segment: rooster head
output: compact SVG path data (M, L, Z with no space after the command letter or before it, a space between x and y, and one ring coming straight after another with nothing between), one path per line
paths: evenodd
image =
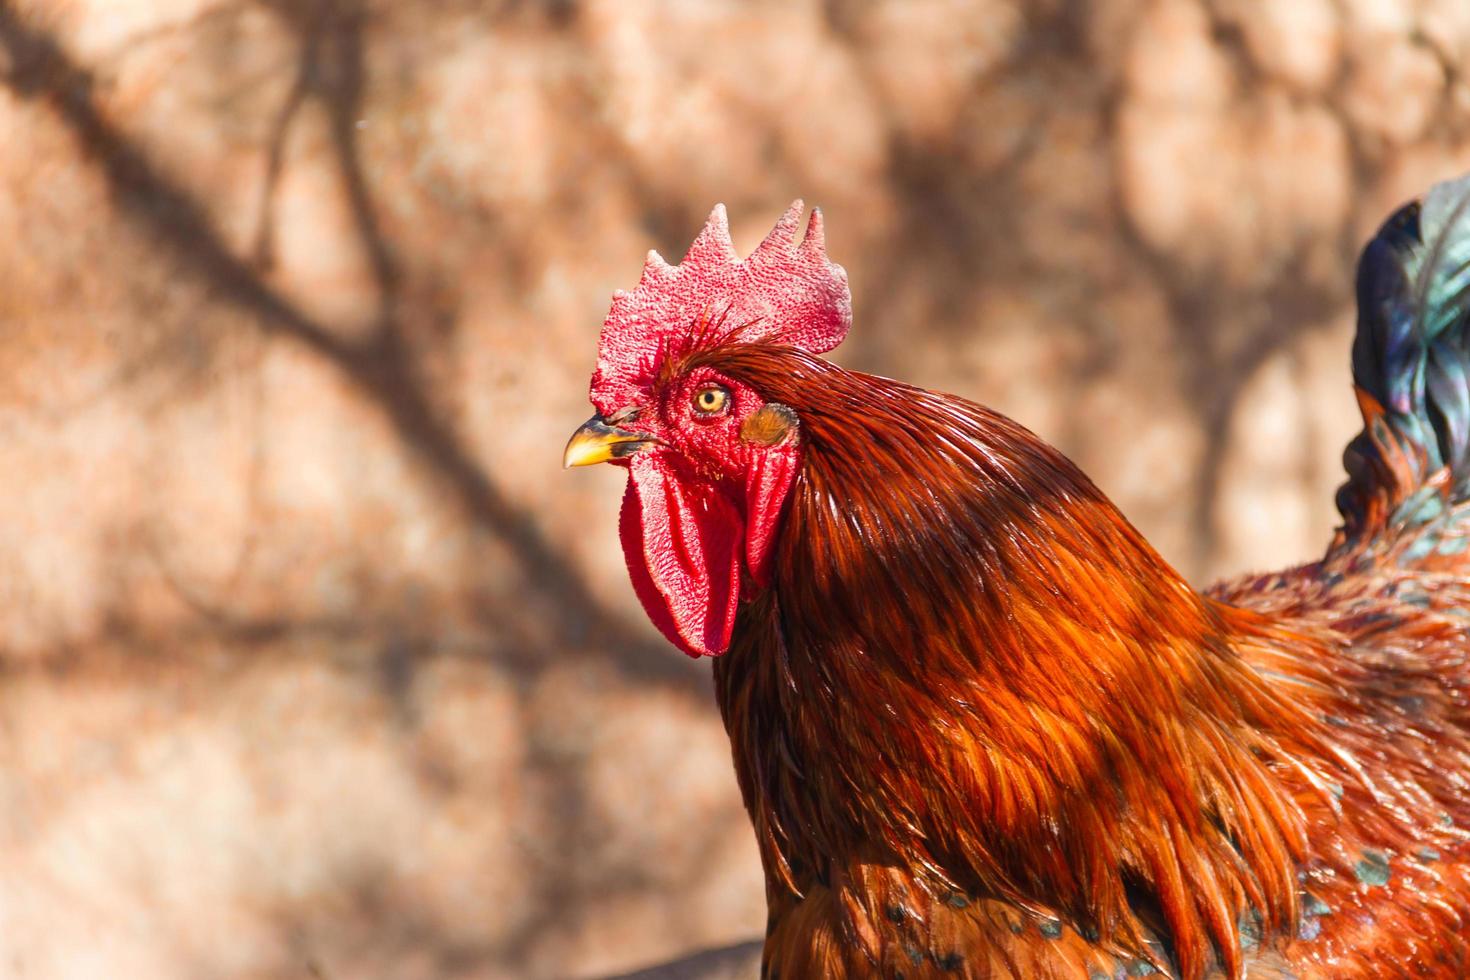
M762 243L742 261L732 245L724 206L718 204L680 264L672 266L651 251L636 288L616 292L602 329L589 397L597 413L572 436L563 459L568 467L608 461L631 471L620 518L620 537L635 591L656 627L689 656L716 655L727 649L742 593L768 583L777 525L801 462L800 420L794 411L700 360L700 352L743 344L766 344L825 354L842 342L852 318L845 270L826 259L821 212L813 210L802 240L796 237L804 205L799 200L791 205Z

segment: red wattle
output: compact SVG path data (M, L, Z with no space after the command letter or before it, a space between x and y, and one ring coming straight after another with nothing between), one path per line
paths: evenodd
M687 488L656 453L633 457L620 520L620 536L634 589L652 621L668 639L690 656L718 655L728 648L738 607L743 523L736 509L721 493L692 481Z
M771 559L783 506L800 464L800 449L794 442L753 451L746 470L746 491L745 554L747 567L753 580L761 586L769 584Z

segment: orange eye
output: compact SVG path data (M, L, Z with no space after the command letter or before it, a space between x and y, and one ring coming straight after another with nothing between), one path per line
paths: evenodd
M724 412L728 406L730 395L729 391L723 387L714 385L701 388L693 395L692 402L693 409L697 414L705 416L713 416Z

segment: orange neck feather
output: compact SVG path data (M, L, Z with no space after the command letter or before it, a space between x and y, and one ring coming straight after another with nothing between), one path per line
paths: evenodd
M1238 921L1248 907L1279 928L1297 917L1295 867L1307 854L1310 810L1333 806L1327 787L1342 778L1312 702L1328 685L1313 674L1314 642L1198 596L1070 462L1014 422L966 401L851 372L794 350L747 345L709 352L705 360L796 411L806 456L787 509L773 587L744 604L731 650L716 663L715 682L773 893L841 883L862 865L895 867L931 898L953 889L1064 917L1109 945L1138 954L1148 932L1167 931L1184 975L1196 975L1213 956L1232 974L1239 958ZM1257 647L1302 682L1268 686L1241 654ZM856 892L850 937L861 943L884 912Z

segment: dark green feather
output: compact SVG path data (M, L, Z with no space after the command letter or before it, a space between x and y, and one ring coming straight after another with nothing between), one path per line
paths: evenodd
M1377 427L1369 426L1348 446L1344 460L1350 479L1337 496L1349 533L1363 530L1367 501L1385 489L1398 507L1389 520L1395 524L1414 524L1433 516L1419 484L1448 466L1452 500L1464 499L1470 489L1470 273L1470 176L1435 186L1422 201L1408 204L1391 217L1365 249L1357 269L1358 327L1353 349L1353 374L1356 385L1377 400L1387 413ZM1407 487L1401 474L1395 486L1384 486L1393 474L1372 438L1376 433L1379 444L1389 441L1405 452L1413 465Z

